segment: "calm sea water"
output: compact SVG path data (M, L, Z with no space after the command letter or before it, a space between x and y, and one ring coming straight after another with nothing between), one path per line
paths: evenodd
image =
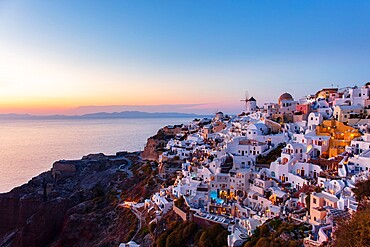
M78 159L87 154L92 153L97 153L114 154L118 151L139 151L144 149L147 138L155 134L159 128L169 124L189 123L193 119L185 118L141 118L139 119L109 119L87 120L39 120L35 121L23 120L0 120L0 193L8 191L17 186L21 185L40 173L50 169L54 161L62 159Z

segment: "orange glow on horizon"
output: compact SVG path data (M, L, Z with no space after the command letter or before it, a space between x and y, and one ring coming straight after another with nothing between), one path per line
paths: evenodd
M98 107L109 106L147 106L170 105L202 104L203 105L189 106L189 109L200 110L210 107L219 109L229 104L223 104L219 103L215 107L213 102L205 102L204 99L192 99L188 100L174 99L162 95L155 97L134 97L130 98L123 95L120 97L108 96L110 95L97 98L64 99L62 98L26 99L0 99L0 114L8 113L51 114L61 114L67 111L75 109L79 107L88 106L94 106Z
M217 110L223 110L231 105L238 107L240 103L239 91L232 87L224 87L222 76L216 75L210 77L203 72L195 70L191 71L192 76L189 75L189 71L168 70L164 68L156 67L134 66L126 61L116 64L109 65L96 63L92 61L82 61L70 57L58 56L26 46L20 46L14 43L0 41L0 56L5 59L0 60L0 98L0 113L59 114L66 114L70 111L81 106L118 106L122 105L141 106L173 105L182 104L208 104L186 109L198 112L208 112L212 113ZM212 82L213 87L208 86ZM241 104L240 109L245 108Z
M235 102L223 102L211 103L199 101L171 100L159 99L162 97L157 97L149 98L144 102L138 98L133 101L125 101L121 99L110 98L110 101L103 97L94 100L90 99L67 99L51 98L23 100L13 100L11 103L4 100L0 100L0 114L6 114L13 113L20 114L43 115L64 114L68 115L71 114L75 115L74 110L80 107L106 107L115 106L138 107L136 106L148 107L168 105L190 105L186 108L188 112L207 112L212 113L219 110L226 112L230 109L237 108L243 109L245 106L237 104L232 104ZM199 103L199 105L191 105L195 103Z

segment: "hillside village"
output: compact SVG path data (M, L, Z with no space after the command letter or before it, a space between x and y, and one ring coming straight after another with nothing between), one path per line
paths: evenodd
M141 207L145 211L155 210L156 214L151 222L156 222L171 211L175 211L183 220L207 226L219 224L228 230L227 243L230 247L241 246L249 241L259 226L274 219L288 220L307 226L301 237L305 246L317 246L324 245L332 240L338 218L351 216L359 207L353 191L357 182L368 179L370 170L370 82L363 86L342 88L326 88L298 100L288 93L284 93L279 96L276 103L258 103L254 97L245 99L245 111L236 116L229 116L218 111L212 119L196 119L187 125L167 126L162 130L174 137L157 145L155 155L144 150L143 158L157 162L160 177L165 179L176 173L173 184L163 188L139 205L131 205L131 207ZM134 241L120 246L135 246Z

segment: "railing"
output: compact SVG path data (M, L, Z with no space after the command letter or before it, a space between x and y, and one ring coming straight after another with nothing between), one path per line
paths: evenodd
M324 226L319 229L318 235L318 239L320 243L325 242L329 240L329 236L327 236L327 234L323 231L331 229L333 227L330 225L326 226Z
M321 244L320 242L313 240L308 237L304 239L304 246L320 246Z

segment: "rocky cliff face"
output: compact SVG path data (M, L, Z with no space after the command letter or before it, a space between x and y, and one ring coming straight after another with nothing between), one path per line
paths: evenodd
M5 234L24 224L25 224L26 220L33 215L39 206L43 203L43 199L42 194L38 193L43 191L36 191L32 189L35 179L29 182L30 186L24 186L17 188L13 190L9 193L1 194L0 197L0 222L2 222L0 225L0 236ZM3 222L6 222L4 225Z
M134 224L136 219L129 210L116 207L119 196L119 191L126 186L128 174L116 171L120 165L131 163L127 160L133 160L136 164L139 157L135 154L121 153L115 156L95 155L89 155L77 161L60 161L55 163L51 172L46 172L34 178L30 182L7 193L0 194L0 246L106 246L117 246L120 242L125 241Z
M158 161L158 158L166 146L168 141L172 138L174 138L177 133L180 131L176 131L176 132L171 129L165 127L161 129L160 129L155 136L149 138L145 147L144 150L141 155L142 155L143 160Z
M158 158L161 152L158 149L159 146L161 146L161 141L152 137L150 138L149 138L145 147L142 153L142 156L144 160L157 161L158 161Z
M26 220L25 224L21 225L17 230L17 232L11 241L9 246L47 246L53 241L60 231L63 225L65 215L67 210L73 203L68 199L54 199L41 204L36 210L34 214Z

